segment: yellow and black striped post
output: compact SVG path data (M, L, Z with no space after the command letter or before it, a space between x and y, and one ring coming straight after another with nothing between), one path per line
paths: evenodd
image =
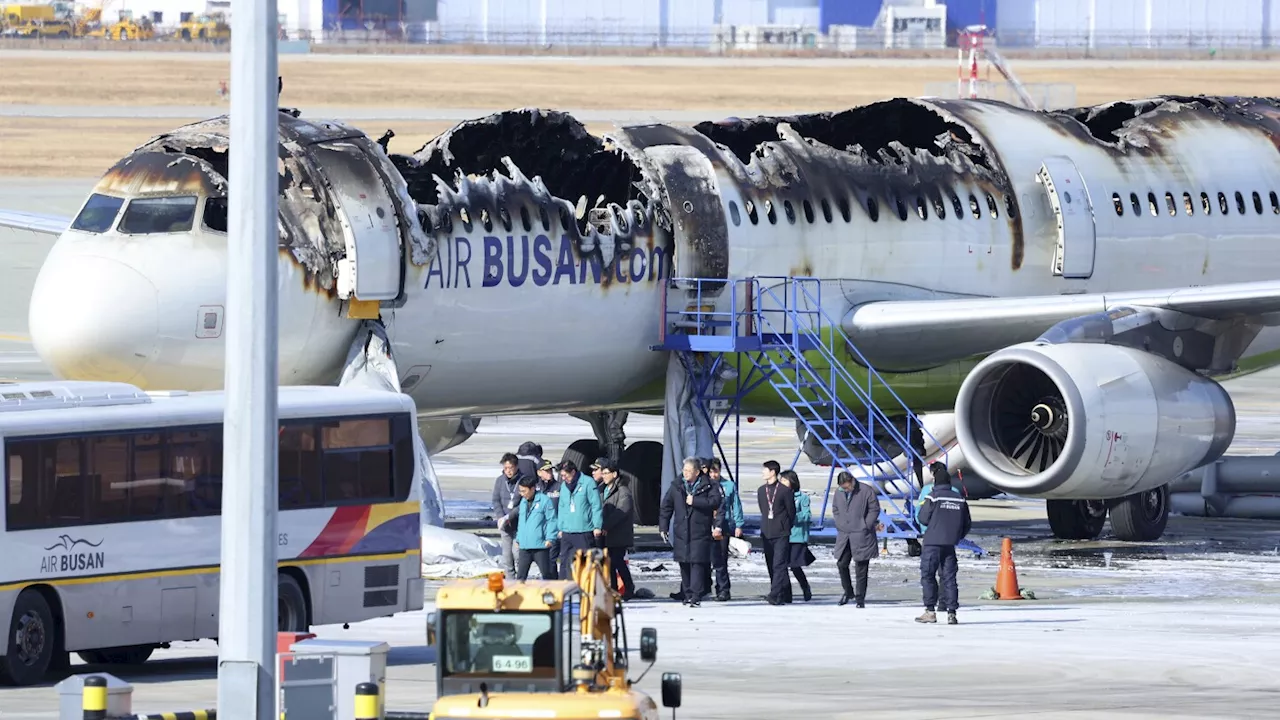
M82 691L82 700L83 720L105 720L107 707L107 683L104 677L96 676L90 676L84 679Z
M355 720L379 720L378 713L379 688L375 683L365 682L357 685L355 692Z

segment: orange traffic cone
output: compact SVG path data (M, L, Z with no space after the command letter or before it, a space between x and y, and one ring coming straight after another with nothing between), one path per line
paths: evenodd
M1012 554L1012 539L1007 537L1002 540L1002 552L995 590L999 600L1017 600L1022 599L1014 562Z

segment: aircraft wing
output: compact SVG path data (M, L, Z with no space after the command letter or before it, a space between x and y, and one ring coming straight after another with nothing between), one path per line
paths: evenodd
M1138 306L1171 310L1210 320L1247 318L1260 325L1280 325L1280 280L1185 288L1070 295L869 302L855 306L843 319L842 326L871 365L890 371L919 370L961 358L993 352L1006 346L1034 340L1057 323L1076 317L1104 312L1119 306Z
M0 209L0 227L6 227L53 235L60 235L70 225L71 219L66 217Z

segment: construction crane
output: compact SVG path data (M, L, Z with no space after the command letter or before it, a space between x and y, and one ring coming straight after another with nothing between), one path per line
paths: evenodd
M486 579L453 581L438 590L436 608L428 619L428 643L437 649L437 685L439 694L431 718L501 718L513 720L552 717L603 717L656 720L659 711L653 699L633 687L645 676L629 681L627 637L621 597L611 586L611 570L602 550L579 550L575 556L570 580L507 583L502 572L491 573ZM663 707L679 708L682 688L679 673L664 673L662 680ZM640 639L640 657L651 669L657 658L657 631L644 627Z

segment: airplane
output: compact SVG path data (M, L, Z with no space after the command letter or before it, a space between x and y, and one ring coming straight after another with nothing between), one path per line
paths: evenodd
M1168 481L1220 457L1235 435L1234 405L1218 379L1275 365L1280 357L1280 256L1271 247L1280 232L1280 109L1262 98L1162 96L1059 111L1031 111L992 100L892 99L838 112L704 122L690 127L641 123L596 138L569 114L527 107L462 122L410 155L386 152L390 131L377 141L343 124L280 110L280 382L333 383L371 322L383 328L394 350L398 380L422 412L424 438L435 452L467 440L482 415L563 411L591 421L595 435L570 446L584 456L620 450L622 468L637 478L641 522L656 516L662 446L651 442L624 444L625 412L662 413L667 357L656 351L663 305L688 302L672 277L818 276L827 285L823 305L914 412L948 414L935 428L939 443L961 449L964 463L996 492L1045 499L1049 525L1057 538L1096 538L1108 518L1118 540L1147 542L1163 535L1169 512ZM228 117L220 116L148 140L109 169L72 219L13 212L0 214L0 224L58 235L33 288L29 319L34 350L59 378L124 381L146 388L214 389L222 386L228 174ZM783 416L787 409L766 385L742 400L745 414ZM850 354L845 369L862 378L866 370Z

